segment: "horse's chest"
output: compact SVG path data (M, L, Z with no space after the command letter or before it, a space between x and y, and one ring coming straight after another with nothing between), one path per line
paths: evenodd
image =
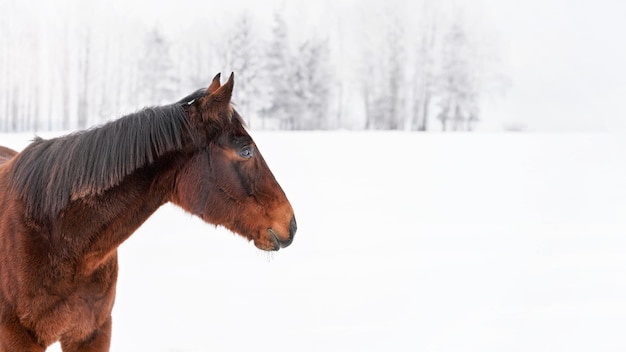
M115 266L106 266L92 274L88 276L70 279L66 278L62 279L55 285L31 293L30 299L24 301L19 315L23 324L34 331L42 342L51 343L57 341L64 336L81 337L87 337L104 323L110 315L114 303L117 267L115 262Z

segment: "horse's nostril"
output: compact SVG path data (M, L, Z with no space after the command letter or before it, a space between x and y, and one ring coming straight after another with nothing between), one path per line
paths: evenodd
M297 230L297 224L294 216L292 218L290 222L289 231L290 239L294 239L293 238Z

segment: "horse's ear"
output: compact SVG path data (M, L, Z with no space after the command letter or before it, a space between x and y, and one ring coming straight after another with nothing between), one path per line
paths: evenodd
M218 88L210 94L208 98L211 103L218 104L229 104L231 99L234 85L234 73L231 73L230 77L226 83ZM218 80L219 82L219 77Z
M218 73L213 79L210 85L207 89L207 94L210 95L216 91L221 85L220 81L221 73Z
M200 99L200 107L208 113L203 115L205 119L211 119L220 118L220 116L226 116L221 113L230 109L230 104L234 83L234 76L232 73L225 85L220 85L220 74L216 75L207 91L207 95Z

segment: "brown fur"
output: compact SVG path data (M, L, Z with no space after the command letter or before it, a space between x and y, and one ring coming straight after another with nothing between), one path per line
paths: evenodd
M234 76L221 86L218 74L207 91L196 93L175 104L174 111L180 108L184 115L184 123L163 125L144 116L129 116L99 128L49 141L38 140L20 154L0 148L0 278L0 352L42 352L52 343L60 341L64 352L102 352L110 350L111 318L117 275L117 248L161 205L170 201L210 223L224 226L252 241L261 250L277 250L290 244L296 231L296 224L291 206L230 104ZM132 131L134 118L145 118L143 131ZM131 141L144 142L150 140L149 145L133 145ZM56 159L45 163L41 157ZM38 160L45 170L34 165ZM175 118L158 109L167 118ZM89 142L98 137L99 144ZM124 124L124 129L117 127L116 123ZM125 146L118 137L123 134ZM84 160L90 160L99 165L92 165ZM105 150L85 150L100 147ZM162 131L164 125L172 130Z
M2 164L17 155L17 152L11 149L6 147L0 146L0 164Z

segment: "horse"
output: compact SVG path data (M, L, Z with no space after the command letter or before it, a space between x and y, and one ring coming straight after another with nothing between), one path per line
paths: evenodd
M20 154L5 148L0 169L0 352L43 352L51 344L59 342L64 352L101 352L109 350L112 327L111 314L114 302L118 268L117 248L150 216L163 204L170 202L210 224L222 226L252 242L259 250L276 251L292 244L297 227L292 207L248 132L244 122L231 103L234 74L222 85L218 73L207 89L201 89L173 104L146 108L95 128L48 140L36 138Z
M17 155L17 152L9 148L2 146L0 146L0 165L12 158L13 156Z

